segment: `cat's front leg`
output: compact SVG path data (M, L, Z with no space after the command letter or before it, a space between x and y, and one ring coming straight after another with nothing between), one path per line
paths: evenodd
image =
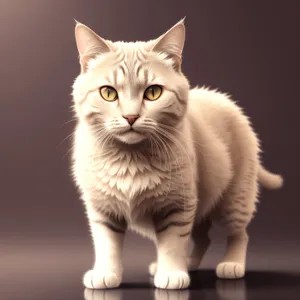
M93 289L99 289L116 288L121 284L123 269L122 262L122 253L124 237L127 225L125 220L116 216L114 212L104 212L98 209L88 207L87 211L95 252L95 261L93 269L90 270L85 273L83 280L85 287Z
M196 205L190 204L189 206L180 208L168 207L164 209L164 213L160 214L154 218L156 232L157 252L157 267L154 279L154 283L157 288L170 289L180 289L187 288L191 282L188 274L187 265L188 247L194 220ZM195 201L191 201L191 203L195 203Z

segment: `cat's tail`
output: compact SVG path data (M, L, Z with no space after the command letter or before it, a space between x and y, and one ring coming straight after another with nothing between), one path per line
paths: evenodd
M260 166L258 172L258 180L262 185L263 186L268 189L278 189L282 187L284 181L282 176L281 175L272 173L266 169L262 166Z

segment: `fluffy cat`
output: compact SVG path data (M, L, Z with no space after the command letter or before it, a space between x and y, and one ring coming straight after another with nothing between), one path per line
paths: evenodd
M270 173L262 166L259 155L260 151L258 139L248 119L239 107L225 94L205 88L190 88L188 80L180 70L185 37L184 21L182 20L158 38L147 42L114 42L102 38L85 25L77 23L75 31L76 42L80 57L81 71L73 86L74 111L78 121L75 132L72 170L75 183L78 187L86 210L95 249L95 262L93 268L84 275L83 282L86 287L98 289L119 287L122 279L122 246L126 230L131 229L153 240L157 248L157 261L148 266L150 274L154 276L154 283L157 288L170 289L188 288L190 281L188 270L197 269L210 243L208 232L213 221L221 224L227 231L227 251L216 268L218 278L240 278L244 276L248 237L246 229L253 216L258 195L258 183L270 189L279 188L282 184L282 176ZM188 245L191 238L194 243L192 254L188 255Z

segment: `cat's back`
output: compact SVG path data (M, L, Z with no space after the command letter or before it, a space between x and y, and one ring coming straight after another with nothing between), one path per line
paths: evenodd
M210 125L213 125L214 128L223 128L229 123L232 118L243 118L242 112L238 106L231 100L229 96L216 90L211 90L207 88L195 88L190 91L189 105L188 114L196 119L202 118L200 119Z
M220 92L216 90L211 90L207 88L195 88L190 91L188 110L188 116L197 127L204 127L227 144L232 141L232 135L237 133L237 131L242 131L250 136L254 138L254 134L248 118L243 112L241 108L233 101L229 95Z
M255 134L247 117L239 106L227 95L214 90L210 90L205 88L195 88L190 91L188 110L187 116L193 133L194 147L197 153L198 165L198 176L201 180L201 185L199 188L199 194L202 201L199 207L202 216L211 209L227 187L230 182L235 171L233 167L237 165L236 159L240 157L247 157L253 160L257 159L258 148L258 142Z

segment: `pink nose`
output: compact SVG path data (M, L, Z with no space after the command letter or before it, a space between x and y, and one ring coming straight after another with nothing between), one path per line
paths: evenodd
M139 118L139 115L123 115L123 119L124 117L130 125L133 125L135 121Z

